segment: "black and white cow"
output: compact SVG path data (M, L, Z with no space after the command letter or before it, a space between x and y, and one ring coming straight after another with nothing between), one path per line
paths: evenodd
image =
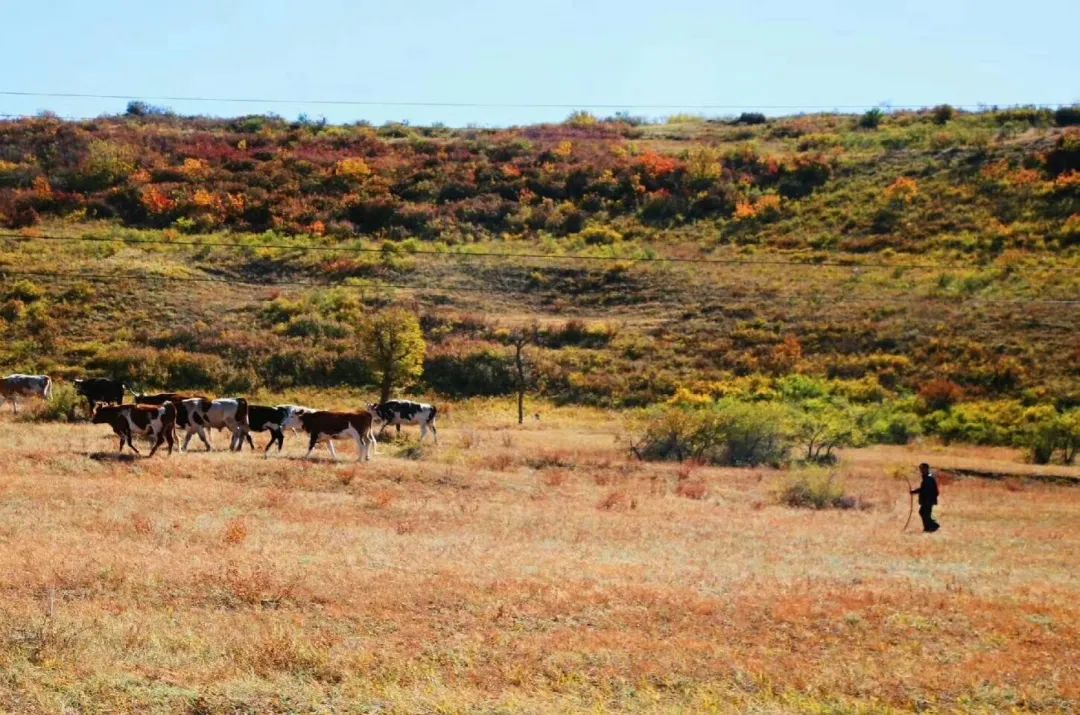
M270 431L271 438L264 450L264 456L276 442L279 453L283 447L284 431L291 424L299 424L294 420L290 423L290 416L314 412L313 409L290 405L279 405L274 407L262 405L248 405L247 418L249 431L254 432ZM250 435L247 441L251 444Z
M164 441L168 443L168 454L173 452L176 409L171 401L159 406L127 404L129 405L99 406L94 410L91 420L93 424L108 424L120 438L119 451L122 451L125 443L138 454L139 452L132 442L132 434L147 435L154 444L149 454L152 456Z
M180 447L181 452L186 452L192 436L197 434L205 446L207 451L211 451L212 448L206 433L206 428L210 426L208 417L208 413L211 407L211 401L204 397L193 397L171 402L176 406L176 426L185 430L184 440Z
M126 387L121 381L108 378L91 378L87 379L75 379L73 382L76 392L86 398L91 412L96 408L97 404L122 404Z
M11 401L13 412L17 414L17 397L39 396L46 400L51 398L52 390L52 379L46 375L11 374L0 380L0 404L4 401Z
M433 405L404 400L392 400L378 404L372 404L368 407L377 422L381 422L382 426L379 432L380 437L388 425L394 425L399 435L401 425L419 425L421 429L420 438L421 443L429 428L432 433L436 444L438 443L435 422L437 411Z
M309 436L309 449L304 458L309 458L318 442L326 442L331 456L337 461L337 456L333 443L333 439L354 439L357 447L358 461L369 461L374 451L375 437L372 430L373 414L367 411L362 411L355 413L320 411L307 411L290 414L283 427L303 429Z
M254 450L254 445L249 434L248 415L248 402L243 398L220 398L212 401L206 415L208 426L218 429L227 429L231 432L230 450L238 450L242 448L243 441L245 437Z

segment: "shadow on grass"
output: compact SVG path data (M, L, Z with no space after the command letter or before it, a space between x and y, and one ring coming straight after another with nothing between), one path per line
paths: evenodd
M96 461L103 462L131 463L143 458L147 458L147 455L137 455L133 453L103 452L92 452L88 454L89 458Z

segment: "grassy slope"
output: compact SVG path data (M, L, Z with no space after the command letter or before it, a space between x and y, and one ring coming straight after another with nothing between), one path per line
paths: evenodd
M371 465L301 463L302 445L290 436L282 459L212 453L117 462L112 437L99 427L2 424L0 497L5 549L0 552L0 709L22 712L129 712L524 711L873 712L926 710L1066 712L1080 695L1073 653L1080 633L1075 564L1079 492L1075 488L964 480L944 484L940 517L945 529L933 537L899 532L908 508L903 483L883 475L923 459L926 451L896 448L849 451L840 467L850 491L873 504L870 510L818 514L773 505L771 492L784 476L769 470L723 470L629 463L606 416L584 410L544 410L541 422L509 427L508 404L461 404L444 420L441 445L416 460L396 457L411 445L385 444ZM941 449L932 458L936 465L994 468L1014 453Z
M547 392L560 400L629 406L665 399L679 386L707 387L736 375L798 372L851 378L871 375L898 393L913 392L931 378L945 377L964 386L968 397L1016 397L1068 407L1079 402L1077 306L1025 303L1026 299L1075 299L1080 293L1075 242L1076 182L1070 182L1076 130L1053 127L1037 112L959 114L942 126L925 113L897 113L875 130L855 129L852 117L825 115L783 118L748 127L693 119L638 127L604 124L527 127L507 131L309 126L259 119L224 121L173 118L103 119L70 125L45 119L3 124L10 151L0 189L8 214L23 204L39 207L42 222L27 232L247 243L247 250L0 241L0 265L13 269L175 276L353 281L371 285L351 314L310 307L308 316L345 324L384 299L413 304L429 315L428 338L438 353L490 339L497 324L586 318L607 325L599 341L546 352ZM272 324L259 314L274 292L239 286L130 282L100 286L91 287L44 310L53 322L25 318L6 301L0 320L9 342L0 348L0 366L73 375L128 346L183 349L226 356L227 364L205 389L280 387L319 380L318 368L287 381L272 373L268 356L319 352L327 365L350 359L348 343ZM446 259L258 249L265 241L296 246L379 246L384 238L405 249L552 253L566 255L707 257L744 260L799 260L811 266L722 266ZM240 232L197 236L82 222L89 214L71 206L121 206L151 186L173 198L179 226L220 225ZM421 206L435 212L413 242L394 220L359 239L344 207L358 198L390 202L400 214ZM221 208L222 197L246 191L284 231L304 231L317 215L332 235L244 235L245 218ZM670 191L679 214L659 218L649 213L649 200L622 195L636 180L649 185L648 197ZM731 202L754 203L780 190L780 210L743 220L732 218ZM597 238L536 214L579 212L584 223L617 231ZM829 172L806 196L785 183L805 164ZM472 203L495 194L509 196L498 218L479 218ZM350 184L341 175L340 160L365 155L369 173ZM774 352L786 337L801 342L802 360L777 361ZM857 270L812 265L821 260L885 264ZM54 304L71 282L40 278ZM701 187L717 201L702 213L692 208ZM155 223L132 208L120 221ZM908 193L889 193L900 177L911 182ZM328 367L323 384L349 382ZM584 193L570 191L578 176L589 177ZM220 201L191 204L199 191ZM285 287L279 290L292 299L306 291ZM378 287L388 281L416 288Z

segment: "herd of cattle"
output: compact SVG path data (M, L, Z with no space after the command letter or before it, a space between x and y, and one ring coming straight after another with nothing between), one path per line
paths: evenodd
M381 422L383 431L388 426L419 425L421 442L429 429L437 444L436 409L433 405L403 400L394 400L370 405L368 410L353 412L324 411L297 405L270 406L251 404L244 398L209 399L205 397L171 392L150 395L135 394L134 404L124 404L124 395L130 391L121 381L105 378L74 380L75 390L87 400L93 424L108 424L120 439L120 452L126 443L134 452L140 453L132 442L132 435L147 436L152 443L151 456L165 442L171 455L178 429L186 432L179 450L185 452L192 437L197 434L209 452L212 448L206 432L211 429L228 430L231 435L230 450L241 451L245 441L254 449L251 432L270 432L270 440L264 449L265 455L275 443L281 451L286 430L303 431L309 436L308 457L319 442L326 442L330 453L336 460L333 439L353 439L357 446L358 460L369 460L375 449L376 441L373 425ZM0 396L11 403L16 414L18 397L38 396L48 400L53 392L50 376L16 374L5 377L0 384Z

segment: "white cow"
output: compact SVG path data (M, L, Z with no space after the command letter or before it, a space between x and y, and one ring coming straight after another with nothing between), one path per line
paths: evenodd
M38 395L46 400L51 398L52 392L52 379L46 375L11 374L5 377L0 382L0 395L3 399L0 404L4 401L11 401L13 408L13 412L17 414L17 397Z
M213 400L206 412L206 419L208 426L218 429L227 429L231 432L230 450L237 450L241 448L245 437L254 450L253 443L249 434L247 409L248 405L244 398L223 398Z

